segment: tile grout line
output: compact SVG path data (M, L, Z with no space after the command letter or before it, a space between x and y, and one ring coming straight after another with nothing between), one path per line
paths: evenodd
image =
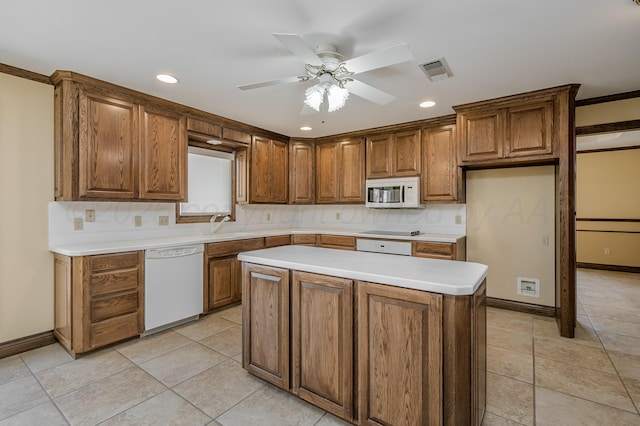
M31 375L36 381L51 403L62 417L65 422L69 425L71 424L69 419L65 415L60 408L56 403L53 398L45 388L35 373L27 363L22 357L22 354L20 354L20 359L25 365L28 369ZM43 405L46 403L42 403L24 410L9 417L10 418L41 405ZM65 364L68 362L72 362L73 360L62 363ZM54 366L50 368L55 368Z

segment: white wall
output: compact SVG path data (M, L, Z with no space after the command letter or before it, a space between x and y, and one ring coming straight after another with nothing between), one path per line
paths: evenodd
M53 111L53 86L5 74L0 74L0 343L53 329L53 258L48 249L47 203L53 199L54 188L53 161Z
M467 196L467 260L486 264L489 268L487 279L487 296L496 298L555 307L555 249L554 245L555 213L555 166L530 167L468 171L466 184ZM517 295L517 277L536 278L540 280L540 298ZM541 245L541 238L548 238L548 245Z
M302 228L314 228L356 230L398 230L403 231L418 230L425 233L465 235L465 205L455 204L430 205L424 209L397 210L385 209L369 209L360 205L329 205L325 206L313 205L296 206L284 205L252 205L236 206L236 221L224 223L220 229L219 233L242 232L265 229ZM207 223L195 224L175 224L175 205L170 203L90 202L51 202L49 205L50 241L52 245L102 241L111 241L195 235L207 232L209 227ZM83 218L87 209L95 210L96 222L83 222L83 230L74 230L73 222L75 218ZM158 216L169 216L169 226L160 226ZM142 216L142 227L135 227L135 216ZM456 215L463 219L461 224L455 224Z

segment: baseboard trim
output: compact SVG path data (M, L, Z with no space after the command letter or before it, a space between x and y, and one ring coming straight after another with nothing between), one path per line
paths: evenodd
M624 266L612 265L587 263L579 262L575 265L579 268L591 269L606 270L624 272L636 273L640 273L640 267Z
M556 308L554 307L545 306L527 303L487 297L487 306L520 312L537 315L548 317L556 317Z
M0 344L0 359L45 346L56 342L52 331L48 331L46 332L40 333L16 339L6 342Z

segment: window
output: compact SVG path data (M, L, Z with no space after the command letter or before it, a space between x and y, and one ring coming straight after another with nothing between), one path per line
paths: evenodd
M226 152L192 146L188 148L188 201L184 203L178 203L177 222L201 222L208 221L212 215L233 215L233 188L234 154Z

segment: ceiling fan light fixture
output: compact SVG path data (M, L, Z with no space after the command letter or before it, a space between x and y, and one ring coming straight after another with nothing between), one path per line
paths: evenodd
M304 103L318 112L326 98L327 104L327 112L333 112L339 110L344 106L349 95L349 91L345 88L327 81L322 81L306 89L305 94L305 99Z
M305 94L305 104L307 105L316 111L320 112L320 107L323 101L325 90L323 83L320 83L306 89Z
M349 95L349 91L347 89L339 87L338 85L332 84L327 91L328 107L328 112L332 112L336 111L340 109L344 106Z

